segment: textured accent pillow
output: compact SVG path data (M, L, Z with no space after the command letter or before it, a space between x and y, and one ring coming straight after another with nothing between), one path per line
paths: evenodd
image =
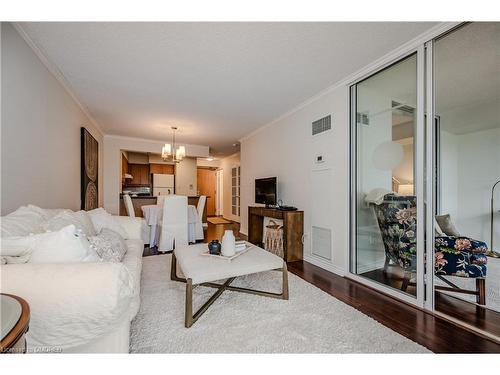
M441 230L448 236L460 236L459 232L452 221L450 216L451 215L448 214L444 215L438 215L435 217L438 224Z
M107 228L103 228L101 232L97 236L93 236L88 238L92 249L95 251L102 261L111 262L121 262L127 250L126 244L122 236L118 233L112 230Z
M127 234L125 230L115 218L110 214L102 208L98 208L87 212L92 222L97 233L99 233L105 228L109 229L119 234L122 238L127 239Z
M77 231L77 232L81 232L88 237L96 235L96 231L89 216L86 211L81 211L76 212L68 211L61 212L43 224L43 229L47 231L57 231L69 225L74 225Z
M435 237L443 236L447 236L446 235L442 230L439 225L435 217L434 219Z

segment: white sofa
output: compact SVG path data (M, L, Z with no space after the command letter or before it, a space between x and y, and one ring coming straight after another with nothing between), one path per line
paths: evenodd
M127 251L121 263L103 262L69 263L36 263L8 264L0 266L0 292L18 295L28 302L31 314L29 331L26 337L29 351L40 352L93 353L129 353L130 323L137 313L140 305L140 283L144 242L143 237L145 224L141 218L115 217L127 234Z

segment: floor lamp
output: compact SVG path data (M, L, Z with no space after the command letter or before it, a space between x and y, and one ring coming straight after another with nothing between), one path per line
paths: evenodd
M490 251L486 254L489 256L496 257L500 257L499 253L494 251L494 245L493 247L494 237L494 192L496 187L500 182L500 180L493 185L491 192L491 203L490 224L490 232L491 236L490 241Z

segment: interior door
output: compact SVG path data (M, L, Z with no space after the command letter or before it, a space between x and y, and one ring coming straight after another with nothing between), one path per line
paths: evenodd
M207 197L206 206L207 204L207 216L215 216L215 212L216 184L216 171L205 168L197 168L197 183L200 196L201 195L206 195Z

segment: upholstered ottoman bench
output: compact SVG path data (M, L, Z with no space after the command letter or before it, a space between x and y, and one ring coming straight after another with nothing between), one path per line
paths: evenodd
M185 324L187 328L191 327L216 299L226 290L288 300L288 280L286 262L279 257L263 249L253 245L250 249L233 260L219 259L200 254L207 249L207 244L196 244L182 247L175 249L172 255L171 270L171 280L186 282L185 315ZM282 293L276 293L231 286L231 282L237 277L272 270L278 270L282 272ZM193 288L195 284L218 289L199 310L193 314ZM179 277L176 270L178 265L185 278ZM213 281L227 279L224 283L218 284Z

